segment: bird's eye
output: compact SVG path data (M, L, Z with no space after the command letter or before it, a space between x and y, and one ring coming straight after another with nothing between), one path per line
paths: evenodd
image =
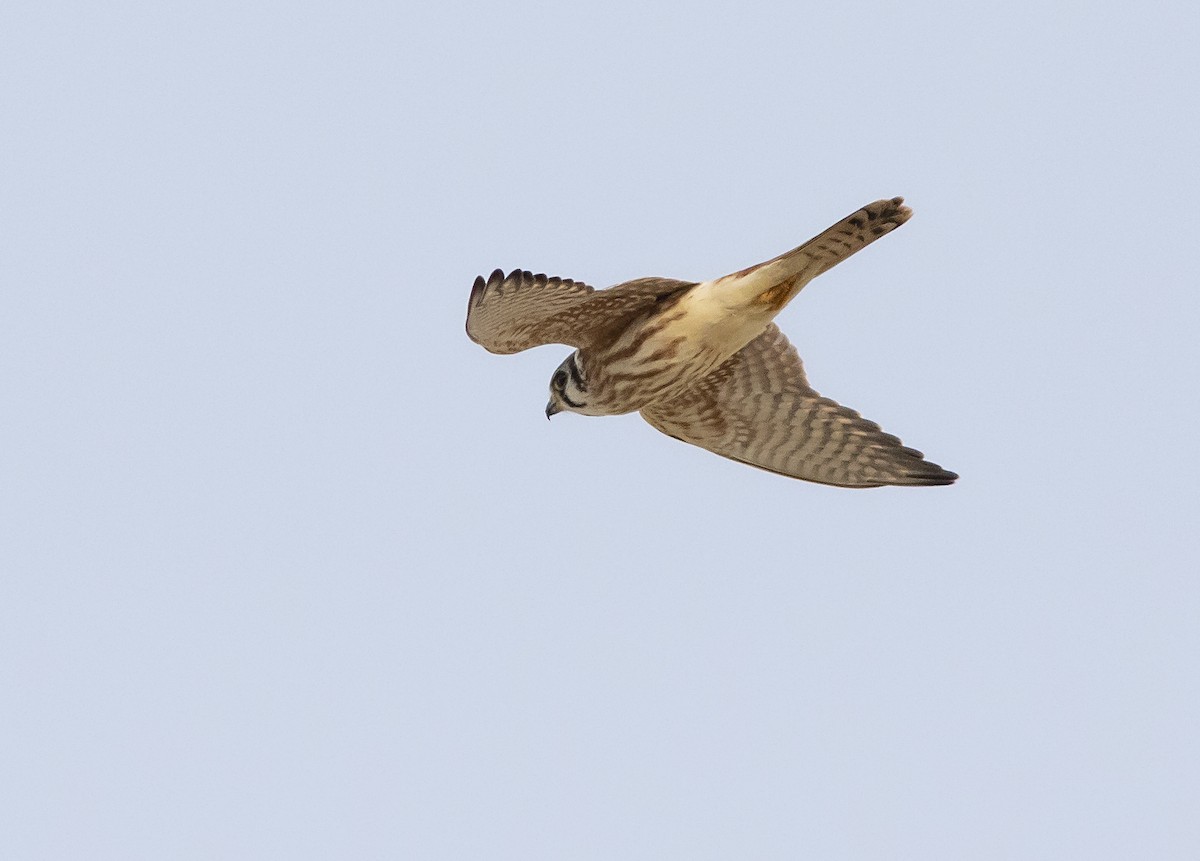
M557 389L561 390L565 388L567 377L566 371L560 369L555 374L552 381L553 386Z

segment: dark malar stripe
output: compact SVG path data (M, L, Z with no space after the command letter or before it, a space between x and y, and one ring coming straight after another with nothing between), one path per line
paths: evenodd
M573 353L569 358L567 368L569 374L577 389L581 391L586 391L586 387L583 382L576 362L578 361Z
M566 395L565 392L559 392L559 397L569 406L574 409L578 409L585 405L581 403L574 402L570 397Z

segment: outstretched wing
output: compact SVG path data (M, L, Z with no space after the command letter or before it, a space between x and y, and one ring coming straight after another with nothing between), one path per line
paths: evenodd
M496 269L487 280L477 276L469 299L466 330L471 339L493 353L509 354L545 344L560 343L582 348L604 341L625 326L634 317L693 284L670 279L643 278L600 291L580 282L517 270L506 276Z
M517 270L506 276L497 268L485 282L481 275L475 280L469 301L466 328L469 337L491 352L509 354L543 344L556 343L576 344L581 326L579 315L580 302L594 292L593 288L581 282Z
M872 487L884 485L941 485L953 483L959 476L923 459L923 455L852 410L821 396L809 386L797 351L773 323L763 333L681 397L648 406L640 412L653 427L673 437L744 463L788 476L826 484L850 487Z

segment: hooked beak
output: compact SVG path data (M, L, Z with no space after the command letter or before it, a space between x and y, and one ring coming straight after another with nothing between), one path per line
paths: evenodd
M548 420L554 415L560 412L563 409L553 400L548 402L545 410L545 414Z

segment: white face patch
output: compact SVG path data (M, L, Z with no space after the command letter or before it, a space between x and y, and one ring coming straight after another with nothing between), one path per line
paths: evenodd
M588 401L586 383L583 377L577 353L568 357L556 370L551 379L550 387L552 400L561 405L563 409L575 412L584 412Z

